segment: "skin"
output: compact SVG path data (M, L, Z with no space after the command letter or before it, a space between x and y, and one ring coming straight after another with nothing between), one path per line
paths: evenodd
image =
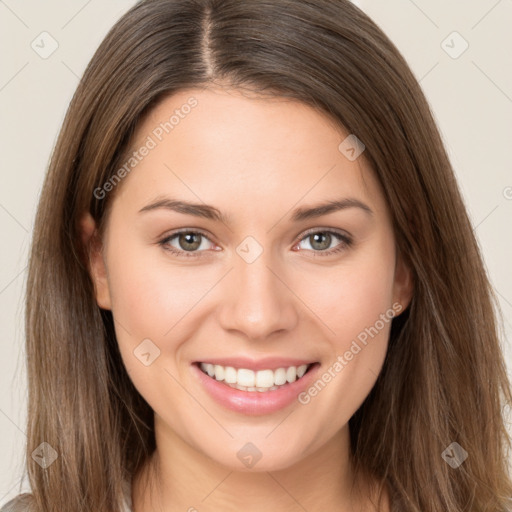
M369 477L355 481L350 459L348 421L370 392L382 367L387 348L390 322L306 405L296 402L273 414L250 416L231 411L213 401L193 376L190 363L209 357L243 355L258 359L264 356L298 357L321 363L320 375L350 348L352 341L397 302L405 309L412 297L411 273L397 255L391 219L380 185L362 156L351 162L337 147L348 135L323 114L299 102L278 98L261 98L224 87L185 90L163 100L139 125L132 148L139 148L156 127L193 96L199 102L117 186L103 239L98 241L93 220L88 213L82 217L83 240L91 247L90 268L99 307L112 310L121 354L134 385L154 410L157 451L133 481L132 497L135 511L227 511L372 510ZM164 209L138 211L162 196L212 205L231 218L230 224ZM289 220L294 209L346 197L362 200L374 213L353 207L299 222ZM182 227L206 232L194 257L176 256L157 243ZM317 255L344 244L334 236L322 246L303 233L312 228L321 234L328 228L350 234L354 243L329 256ZM237 254L236 248L250 234L264 250L250 265ZM137 346L148 337L160 349L160 355L147 367L133 354ZM263 456L252 469L244 468L236 454L248 441L256 445ZM166 244L186 252L178 236Z

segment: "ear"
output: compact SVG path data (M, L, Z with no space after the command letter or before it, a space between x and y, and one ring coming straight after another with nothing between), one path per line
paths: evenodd
M397 248L397 256L395 268L395 273L393 291L393 303L399 303L402 307L401 312L406 310L412 300L414 288L412 272L408 265L405 262Z
M94 285L96 300L99 307L103 309L111 309L111 300L107 274L107 270L104 259L104 247L97 231L95 222L90 213L86 212L80 219L80 228L82 243L85 250L87 267Z

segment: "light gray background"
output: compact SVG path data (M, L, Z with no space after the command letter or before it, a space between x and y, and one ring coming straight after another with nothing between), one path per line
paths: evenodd
M28 486L22 469L25 434L26 384L23 321L23 303L27 256L36 205L46 166L68 104L88 61L110 27L135 2L131 0L48 1L24 0L0 0L0 39L2 50L0 73L1 144L0 203L1 250L0 257L0 332L2 347L0 366L0 505ZM512 276L509 268L512 257L512 176L510 151L512 139L512 76L510 55L512 48L512 0L449 1L437 0L361 0L355 2L377 22L402 52L422 86L433 110L458 178L493 283L500 299L505 329L503 337L508 366L512 370L512 351L508 342L512 331ZM39 52L51 49L49 36L39 36L45 30L59 43L56 51L45 60L30 45L39 45ZM465 39L469 45L465 53L453 58L463 47ZM462 37L450 35L455 31Z

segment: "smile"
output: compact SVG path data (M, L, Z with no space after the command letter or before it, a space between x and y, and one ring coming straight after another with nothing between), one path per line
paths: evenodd
M192 364L191 368L198 384L210 398L220 406L245 415L262 415L274 413L292 405L303 407L298 400L298 395L310 386L318 374L320 367L319 362L309 363L297 360L263 361L254 364L250 360L232 359L229 365L217 364L228 361L197 362Z
M229 366L215 365L208 363L200 363L201 370L210 377L226 384L231 387L242 391L255 392L261 392L274 391L287 384L292 383L303 377L311 366L306 364L299 366L292 366L279 368L275 370L269 369L254 371L250 369L242 368L236 368Z

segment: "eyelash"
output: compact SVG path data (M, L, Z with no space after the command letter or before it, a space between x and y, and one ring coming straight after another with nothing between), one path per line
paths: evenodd
M308 237L314 234L320 233L333 235L341 241L341 243L333 249L320 251L312 251L314 256L313 257L321 256L319 257L329 256L336 254L351 247L353 242L349 236L340 232L328 229L324 230L319 229L315 229L306 232L298 241L294 243L294 246L301 242ZM186 251L178 250L168 245L170 241L182 233L193 234L198 234L210 241L208 236L203 232L199 230L184 229L173 232L157 243L168 251L179 257L199 257L199 254L205 251Z

